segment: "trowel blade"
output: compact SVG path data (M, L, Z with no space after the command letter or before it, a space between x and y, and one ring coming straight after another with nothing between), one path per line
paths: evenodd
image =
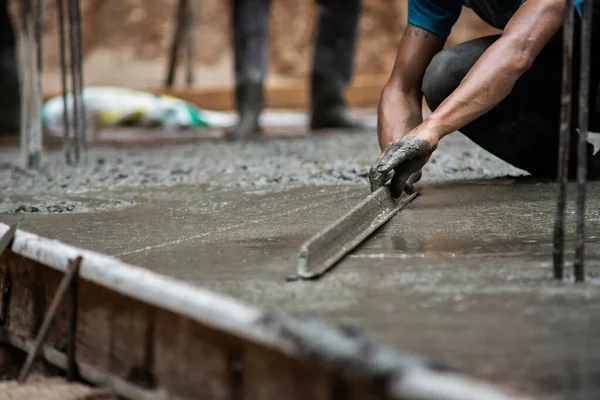
M356 206L352 210L321 232L311 238L301 246L297 271L297 275L291 278L307 280L320 278L345 256L414 199L419 194L420 190L416 190L411 194L404 193L399 199L394 199L388 187L384 186L374 192Z

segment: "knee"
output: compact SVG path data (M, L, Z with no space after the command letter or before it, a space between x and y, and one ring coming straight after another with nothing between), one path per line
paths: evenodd
M435 109L454 91L468 71L464 71L462 66L460 54L453 47L442 51L436 54L426 69L423 79L421 89L427 103L431 110Z

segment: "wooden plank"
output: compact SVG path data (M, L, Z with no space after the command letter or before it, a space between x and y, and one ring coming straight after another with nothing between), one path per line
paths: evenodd
M243 398L250 400L263 400L277 398L278 394L289 393L285 398L291 400L302 400L306 399L323 400L331 399L336 378L324 370L308 363L300 364L290 362L289 358L284 355L271 352L266 352L259 346L248 346L248 350L244 353Z
M168 387L169 391L186 398L201 398L221 400L231 399L230 370L230 360L233 354L237 353L241 347L241 342L235 338L198 324L188 318L171 312L159 311L155 321L155 363L154 370L158 380L162 386Z
M89 142L90 147L106 146L128 148L133 147L162 147L168 145L192 143L210 140L221 140L224 136L224 128L208 128L185 130L176 130L165 128L118 127L101 129L95 132ZM305 127L264 127L263 136L253 140L263 140L298 137L323 136L335 132L335 130L312 132ZM44 149L58 149L63 147L63 138L47 135L44 139ZM0 148L19 147L19 136L1 136L0 141Z
M70 260L77 256L83 257L80 270L76 361L84 378L110 388L120 395L132 399L179 398L232 399L305 399L351 398L356 400L418 398L425 400L466 399L503 400L519 396L506 396L489 386L460 375L430 370L424 361L400 355L392 349L380 345L362 333L340 329L319 320L295 318L284 314L264 312L232 299L125 264L118 260L18 230L11 246L0 258L0 283L10 274L11 286L8 319L0 331L0 339L28 350L37 332L51 294L55 292ZM63 307L59 312L42 353L46 360L62 368L66 367L67 308ZM9 230L8 225L0 224L0 235Z
M252 340L261 337L260 328L248 329L262 315L259 311L233 299L215 293L141 268L128 265L115 258L89 251L85 251L56 241L18 230L11 248L13 252L43 265L64 273L68 264L68 260L79 255L85 255L81 265L80 278L126 296L134 296L139 300L148 304L188 316L196 321ZM8 225L0 224L0 234L8 229ZM229 318L222 318L225 314Z
M176 88L167 90L159 88L153 88L139 89L159 94L166 94L177 97L192 103L203 109L222 111L235 109L232 87L221 87L219 88ZM306 110L310 107L308 82L299 80L280 85L268 86L266 92L266 107L272 109ZM376 107L379 101L382 89L388 79L387 75L376 75L372 76L357 76L346 91L345 96L350 108L369 108ZM49 92L44 94L44 101L60 95L60 92Z
M11 242L12 241L17 228L17 224L15 224L10 226L8 231L7 231L2 235L0 237L0 253L1 255Z

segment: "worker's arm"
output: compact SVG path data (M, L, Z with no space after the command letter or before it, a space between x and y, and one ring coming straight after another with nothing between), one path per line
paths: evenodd
M564 0L527 0L516 12L509 22L500 38L486 50L457 88L424 122L421 127L431 132L427 136L432 136L432 145L446 135L463 127L490 110L503 100L510 92L521 75L528 70L541 51L560 28L565 18L568 2Z
M428 157L424 157L433 151L442 137L463 127L490 110L503 100L511 91L514 85L524 72L528 70L537 56L559 29L565 18L568 2L564 0L527 0L519 8L509 22L500 38L486 50L457 88L430 116L405 136L389 144L371 171L372 189L382 185L386 180L382 177L395 168L416 170L424 164Z
M388 82L382 91L378 109L378 138L381 149L391 142L406 134L423 122L422 115L422 101L421 84L425 70L435 54L442 49L446 39L409 23L406 28L400 43L392 73Z

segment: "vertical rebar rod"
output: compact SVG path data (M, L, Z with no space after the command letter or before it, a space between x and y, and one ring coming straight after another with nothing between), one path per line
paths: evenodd
M79 105L78 103L80 121L81 141L84 150L87 150L88 146L87 139L87 117L85 105L85 101L83 97L84 84L83 69L83 60L81 18L81 5L80 0L74 0L75 11L74 9L75 17L75 22L76 56L77 54L76 62L78 90L78 95Z
M79 378L79 371L76 359L77 330L79 295L79 279L78 281L80 265L83 258L80 256L75 259L71 261L70 265L74 270L74 277L71 283L70 292L69 328L68 335L67 358L68 358L67 371L67 377L68 381L73 381Z
M72 164L72 147L70 129L68 98L67 67L66 52L65 25L65 20L64 15L65 9L64 0L56 0L58 21L60 55L61 73L62 97L63 103L63 118L64 140L64 145L65 159L67 164Z
M186 65L187 69L186 74L186 83L188 87L192 87L195 82L194 67L196 44L196 22L197 16L198 0L189 0L188 3L186 19L186 45L187 61Z
M76 32L75 23L76 25L75 6L75 2L79 0L68 0L68 9L70 58L71 88L72 112L73 110L72 119L73 129L74 133L73 137L74 147L74 161L79 163L80 159L81 134L79 124L79 103L77 86L78 87L77 69Z
M186 20L185 15L187 8L187 0L180 0L178 6L175 17L174 26L174 30L170 50L169 60L168 61L167 76L165 80L165 88L171 88L174 84L180 49L180 44L184 35Z
M585 214L586 192L587 164L587 146L588 136L590 81L591 53L592 19L593 5L591 0L586 0L583 5L582 15L581 36L581 57L580 74L579 97L579 134L578 161L576 211L576 244L574 266L574 274L576 282L583 282L585 278L584 262L585 250Z
M32 108L30 127L31 134L30 139L30 153L28 159L28 166L32 168L38 168L41 163L42 141L42 82L43 60L43 45L42 28L43 8L41 0L36 0L35 5L35 9L32 14L34 17L34 45L36 50L35 75L35 82L32 88Z
M574 17L574 4L573 0L568 0L568 6L567 17L563 29L563 63L562 86L559 142L558 163L558 176L557 181L558 185L557 206L554 232L553 253L553 272L556 279L562 280L564 274L565 216L566 200L568 179L569 157L569 143L571 127L572 91L572 76Z

